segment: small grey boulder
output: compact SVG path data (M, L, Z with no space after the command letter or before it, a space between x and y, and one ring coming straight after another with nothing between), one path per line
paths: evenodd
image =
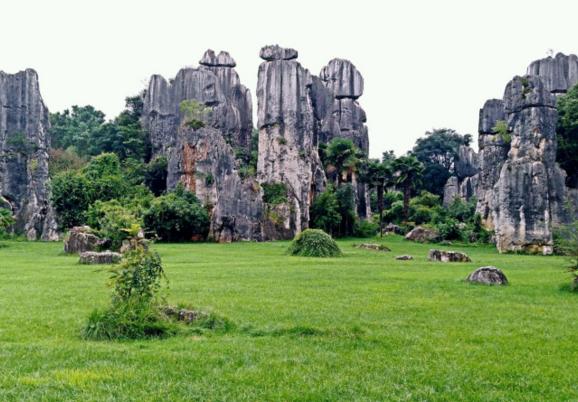
M417 226L408 233L404 239L419 242L427 242L434 241L438 239L439 235L438 231L434 229L422 226Z
M87 251L80 254L79 264L113 264L117 263L121 260L122 256L120 253L112 252L111 251L97 252Z
M459 252L453 251L447 251L443 250L431 249L429 251L428 258L430 261L449 262L471 262L470 258L467 254Z
M409 260L413 260L413 257L410 255L399 255L401 256L396 256L395 259L397 260L401 260L405 261Z
M505 275L501 270L493 266L485 266L477 269L466 277L467 282L476 283L490 285L507 285L508 283L507 277Z
M363 243L359 245L358 244L357 248L362 249L378 251L387 252L391 251L387 246L378 244L370 243Z

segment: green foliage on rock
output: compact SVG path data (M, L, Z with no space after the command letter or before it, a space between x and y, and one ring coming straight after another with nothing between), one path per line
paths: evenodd
M0 239L7 237L8 233L8 229L15 223L14 217L12 215L11 211L5 208L0 207Z
M307 229L296 235L288 250L288 253L295 256L316 257L338 257L342 255L340 248L330 235L319 229Z
M557 107L559 115L557 131L557 140L558 144L557 151L557 161L560 165L567 173L567 185L574 188L578 188L578 84L567 92L567 94L558 98Z
M206 121L210 112L210 108L209 108L202 103L196 100L192 99L188 99L182 101L179 105L179 110L183 116L183 123L187 126L194 129L198 129L206 126L205 120Z
M281 182L271 182L267 183L263 183L261 186L263 190L263 202L272 205L277 205L282 203L287 202L287 188L285 184Z
M117 200L102 201L98 200L94 204L90 206L87 215L87 223L91 228L95 230L99 237L106 239L106 248L113 250L119 250L122 245L123 240L126 240L129 236L126 230L128 228L142 225L142 221L134 211L124 206Z
M149 232L155 233L161 241L176 242L189 241L195 236L204 237L207 235L209 227L209 219L207 211L200 203L196 196L179 185L176 189L164 195L152 200L150 207L144 214L143 218L145 229Z

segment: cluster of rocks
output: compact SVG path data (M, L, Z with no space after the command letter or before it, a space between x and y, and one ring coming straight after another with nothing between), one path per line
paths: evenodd
M566 173L556 164L556 127L557 123L556 96L565 93L578 82L578 58L574 55L568 56L560 54L530 63L526 76L515 76L507 85L502 99L487 100L480 111L479 122L479 154L467 147L460 148L458 161L455 167L456 175L449 179L444 190L444 204L448 205L457 197L466 200L476 196L478 210L486 227L495 231L496 244L499 252L522 251L549 254L553 251L553 229L557 224L569 222L576 218L571 211L577 208L564 208L569 203L578 206L578 190L565 186Z
M211 220L210 237L218 241L288 239L309 226L309 207L315 196L324 190L329 179L319 157L318 146L337 137L350 138L364 153L368 151L366 117L357 100L363 94L363 78L353 64L346 60L334 59L315 77L297 61L298 51L274 45L263 47L259 53L264 62L259 66L257 92L258 159L255 175L248 174L246 156L251 154L252 109L250 91L242 85L234 68L236 63L228 53L208 50L201 59L199 67L182 69L172 81L156 75L151 78L144 100L143 124L150 134L154 154L168 157L168 188L181 183L198 197L210 210ZM187 126L180 104L189 100L195 100L209 109L201 127ZM369 216L368 190L355 176L349 179L354 186L359 217ZM282 184L286 190L286 202L270 205L263 200L263 185Z
M16 218L14 230L25 235L30 240L57 240L58 236L53 209L50 203L48 165L50 140L48 134L49 124L48 111L44 104L40 93L37 73L32 68L13 74L8 74L0 71L0 208L9 208Z
M449 251L434 249L430 249L428 255L428 260L432 261L445 262L471 262L470 257L466 254L461 252L453 251Z

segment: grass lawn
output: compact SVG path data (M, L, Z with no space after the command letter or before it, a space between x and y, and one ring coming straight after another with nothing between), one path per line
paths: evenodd
M105 286L108 273L95 267L77 265L78 257L61 255L62 243L5 242L0 251L0 401L47 400L132 400L137 401L222 400L486 400L578 400L578 295L559 289L570 280L563 258L497 254L493 247L450 247L468 253L474 262L463 264L430 263L425 258L430 247L390 237L382 241L394 251L387 253L359 250L351 246L360 240L339 242L346 256L333 259L289 257L283 253L289 243L183 244L155 245L163 260L170 283L167 298L170 303L187 303L213 311L232 320L239 328L231 332L176 336L168 339L115 342L83 341L79 333L91 309L108 305L110 289ZM494 265L503 269L511 283L507 288L467 285L461 280L477 266ZM412 254L415 261L395 261L394 255Z

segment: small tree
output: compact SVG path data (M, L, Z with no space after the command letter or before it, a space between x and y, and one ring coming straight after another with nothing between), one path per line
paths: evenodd
M557 229L555 233L556 243L556 251L561 254L565 255L569 257L569 262L568 269L573 274L574 278L572 285L573 290L578 290L578 219L571 224L564 225Z
M379 213L379 228L380 236L383 236L383 221L384 199L384 193L386 189L393 181L393 173L391 163L387 160L380 162L377 160L369 160L364 166L362 170L361 179L377 192L377 206Z
M395 185L403 192L403 215L406 220L409 218L409 205L412 191L416 189L421 181L421 178L424 171L424 166L415 156L411 155L403 156L396 159L392 165Z
M202 103L196 100L191 99L189 100L184 100L179 104L179 109L182 114L184 118L184 124L194 129L205 127L205 121L207 120L210 109Z
M317 196L313 202L310 212L311 220L311 227L321 229L330 234L335 235L338 231L341 220L341 216L339 212L339 204L336 197L334 188L330 186L322 193Z

